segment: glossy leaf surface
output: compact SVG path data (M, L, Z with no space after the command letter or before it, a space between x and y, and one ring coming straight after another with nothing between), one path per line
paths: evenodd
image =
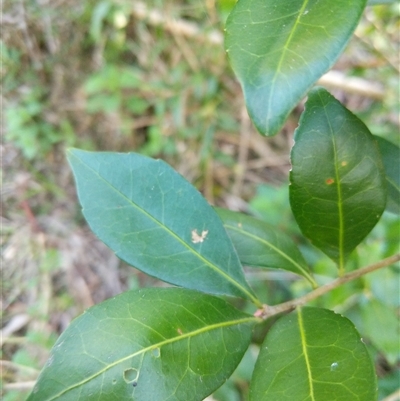
M314 285L316 284L302 255L297 247L289 237L270 226L266 223L250 216L240 213L218 208L217 211L222 220L238 254L242 264L250 266L281 269L298 274L306 278Z
M273 135L279 130L290 112L319 78L330 68L341 53L357 25L366 4L365 0L348 1L344 0L329 1L307 0L289 0L285 1L267 0L239 0L229 17L226 26L226 48L234 71L238 77L243 89L246 103L250 116L258 130L264 135Z
M291 155L292 169L290 175L290 201L292 210L303 233L316 246L337 262L342 271L347 257L377 223L386 206L386 189L385 176L379 150L373 137L363 123L324 89L316 88L310 94L298 128L295 133L295 143Z
M391 142L381 137L375 135L375 139L377 140L382 157L383 162L385 170L388 194L387 204L386 209L393 213L400 214L400 148Z
M250 401L374 401L376 397L376 378L373 364L366 348L354 326L348 319L336 314L332 311L318 308L304 307L278 320L268 333L266 338L261 348L260 354L254 370L250 391Z
M94 233L114 251L118 257L137 268L160 279L176 285L212 293L254 298L252 291L245 280L241 264L218 215L195 188L163 161L155 160L133 153L123 154L102 152L87 152L74 149L69 151L69 160L73 170L84 215Z
M174 288L149 288L124 293L91 308L73 322L57 341L28 401L48 401L52 400L69 401L176 401L180 400L201 401L224 382L238 365L250 342L252 329L256 319L237 310L222 299L190 290Z

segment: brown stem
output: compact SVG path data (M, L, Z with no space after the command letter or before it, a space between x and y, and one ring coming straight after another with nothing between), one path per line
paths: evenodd
M262 310L258 310L255 315L256 316L265 319L278 314L289 311L319 297L328 292L348 282L356 279L364 275L392 264L400 260L400 253L399 253L360 269L358 269L342 276L328 284L322 286L301 297L273 306L264 305Z

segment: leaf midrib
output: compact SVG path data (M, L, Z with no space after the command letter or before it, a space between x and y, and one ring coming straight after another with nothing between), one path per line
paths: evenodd
M165 225L142 208L130 199L99 174L96 170L86 164L78 157L74 153L70 152L70 154L76 158L80 163L88 169L111 188L120 196L130 203L136 209L163 229L176 240L180 243L185 247L194 255L213 270L219 274L225 279L230 282L235 286L243 293L247 295L257 306L259 303L255 296L217 266L197 252L197 251L186 242L181 239L178 235L171 230Z
M271 115L272 103L274 98L274 90L277 80L277 78L281 71L281 67L285 58L289 45L300 22L300 19L309 1L310 0L304 0L303 4L294 23L293 27L288 37L282 50L282 52L276 68L275 73L271 81L271 88L269 92L268 107L268 112L266 120L266 125L267 132L269 128L268 123Z
M302 313L302 309L298 308L297 312L298 318L299 329L301 341L302 349L305 361L306 367L309 386L310 392L311 401L316 401L315 398L313 384L313 380L311 371L311 367L308 353L307 348L307 342Z
M330 130L331 139L333 148L333 159L335 174L335 183L337 190L337 204L338 208L339 230L338 239L339 261L339 273L341 276L344 272L344 223L343 200L341 182L341 178L338 166L339 166L337 145L336 143L335 132L333 129L327 110L327 105L323 101L320 94L321 105L323 104L327 122Z
M314 286L316 283L308 272L299 264L289 256L276 247L272 244L266 240L249 232L244 229L240 229L234 226L232 226L228 224L224 224L226 228L230 229L237 232L249 237L269 247L274 251L287 260L301 271L306 279Z
M258 322L259 319L251 316L244 318L226 322L219 323L200 328L189 333L186 333L157 343L147 347L141 350L119 359L108 365L94 374L87 378L67 388L50 398L46 401L51 401L56 399L66 393L92 380L105 372L115 366L125 361L140 355L144 355L145 353L169 344L180 341L185 339L194 337L213 330L226 327L243 324L251 322Z

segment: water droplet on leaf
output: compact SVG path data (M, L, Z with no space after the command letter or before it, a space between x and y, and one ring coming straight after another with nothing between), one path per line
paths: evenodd
M337 362L333 362L330 367L330 370L333 371L337 370L338 366L338 363Z

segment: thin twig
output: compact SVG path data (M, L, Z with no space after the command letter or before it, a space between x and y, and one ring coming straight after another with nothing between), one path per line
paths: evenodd
M22 0L18 2L22 18L21 23L21 27L22 33L24 37L27 50L27 52L33 64L34 68L38 70L43 69L43 64L37 54L34 43L29 32L28 25L26 17L27 14L25 8L24 3Z
M241 111L241 121L240 136L239 147L238 162L236 166L235 178L235 182L232 189L233 196L241 196L242 187L243 187L244 176L247 169L246 167L248 158L250 138L251 122L245 106L243 103Z
M339 71L331 70L326 74L319 79L318 84L326 86L344 90L349 93L353 93L367 97L379 100L383 99L385 93L383 87L375 82L365 81L367 80L357 77L348 77L343 73Z
M289 311L299 306L301 306L346 283L361 277L376 270L389 266L400 260L400 253L384 259L378 262L357 270L351 272L327 284L320 287L301 297L274 306L264 305L264 309L256 311L255 316L265 319L278 314Z
M39 372L38 370L29 366L27 366L15 363L15 362L4 360L0 360L0 367L2 368L6 368L16 370L24 371L28 373L34 374L34 375L38 376Z
M4 384L3 389L5 390L12 391L10 390L19 391L24 391L31 390L34 388L36 381L26 381L28 382L24 382L8 383Z
M145 3L139 2L134 2L132 12L136 18L147 21L151 26L161 26L168 31L173 32L176 34L183 35L187 37L196 37L212 44L219 45L223 45L223 36L220 31L214 30L204 35L200 27L196 24L188 21L182 20L171 19L164 13L159 10L148 8Z
M183 56L186 60L191 69L195 72L198 72L200 69L199 61L198 60L195 53L191 48L187 42L185 37L181 35L176 34L173 30L171 33L179 48Z
M18 314L13 317L5 326L5 327L0 330L0 348L3 344L12 334L20 330L21 329L30 321L31 317L27 314Z

